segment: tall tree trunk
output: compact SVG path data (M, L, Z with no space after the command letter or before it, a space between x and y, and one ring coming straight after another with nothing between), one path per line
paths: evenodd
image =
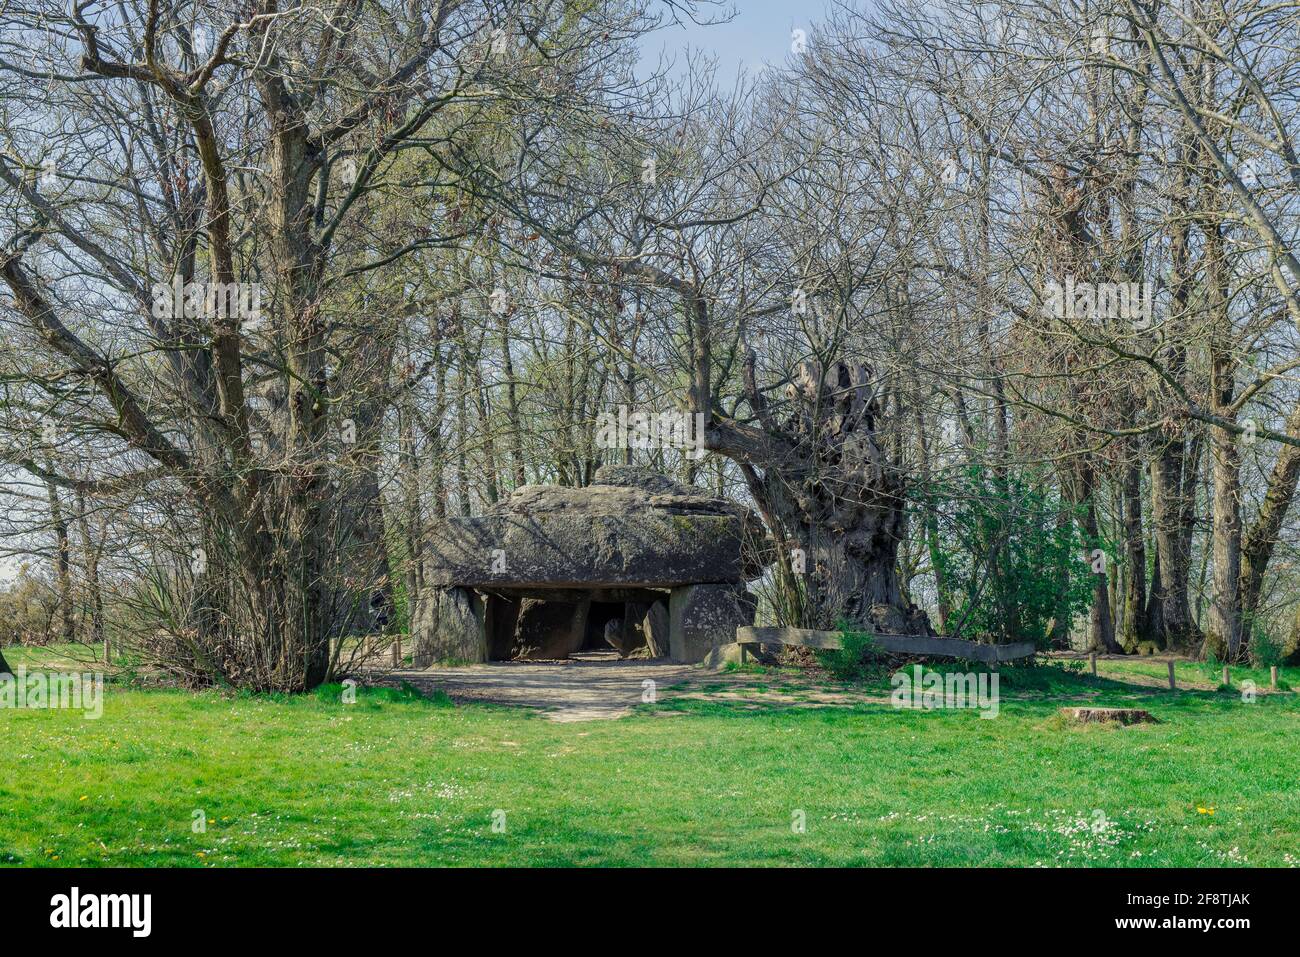
M1142 523L1141 466L1136 460L1125 465L1123 495L1125 544L1125 585L1124 589L1121 644L1130 652L1135 651L1138 643L1149 639L1150 635L1146 599L1146 550Z
M79 533L81 541L83 571L85 575L90 626L86 639L91 644L98 645L104 641L103 611L103 599L99 573L99 550L91 537L84 493L79 489L76 494L76 514ZM107 650L104 657L107 663Z
M1152 579L1152 601L1159 611L1149 616L1154 625L1158 621L1157 639L1166 648L1193 650L1203 640L1189 600L1191 542L1194 529L1194 505L1200 454L1199 433L1190 436L1185 422L1173 422L1172 432L1155 450L1150 464L1151 512L1156 559ZM1190 244L1193 198L1189 173L1196 150L1192 136L1184 130L1171 164L1177 175L1169 220L1171 309L1168 324L1171 344L1167 351L1169 374L1181 383L1186 371L1186 350L1183 343L1191 326L1189 314L1193 284Z
M472 513L468 467L469 423L466 398L469 382L462 358L457 364L455 382L456 402L455 406L456 420L456 489L460 516L469 517Z
M327 360L327 319L322 309L320 284L324 268L324 250L313 235L313 189L322 156L318 145L310 143L301 105L276 76L259 78L259 91L268 111L271 196L267 212L271 233L270 252L282 304L288 418L284 440L285 470L273 481L281 521L274 522L275 540L272 549L244 557L266 563L272 608L278 607L283 617L272 620L273 671L278 672L277 682L295 690L312 688L326 680L330 666L329 640L335 629L335 604L330 600L331 572L339 566L332 556L328 515L336 508L326 470L331 393ZM243 417L241 389L235 409Z
M514 483L517 488L527 483L525 468L522 441L523 430L520 418L517 384L511 346L511 341L508 316L503 312L499 315L498 332L500 337L507 399L506 408L507 423L510 433L508 441L513 470Z
M1300 475L1300 448L1284 444L1280 449L1268 481L1266 493L1258 516L1243 537L1241 551L1239 592L1243 625L1248 630L1254 623L1265 573L1277 542L1286 515L1294 497ZM1296 404L1288 417L1285 429L1289 435L1300 437L1300 404Z
M1145 612L1147 625L1152 639L1158 646L1162 645L1165 630L1162 615L1162 608L1158 596L1161 589L1160 566L1158 551L1158 545L1153 536L1150 587L1148 591L1147 604Z
M1189 649L1200 643L1201 635L1191 609L1189 597L1190 565L1190 540L1184 524L1185 495L1189 489L1194 501L1196 461L1190 456L1186 436L1180 436L1165 443L1156 453L1150 465L1153 536L1155 541L1156 569L1152 578L1152 597L1159 605L1160 637L1162 645L1168 648Z
M338 509L331 528L331 550L336 556L337 573L330 577L334 599L330 636L374 634L392 621L393 589L379 473L382 460L384 417L392 402L395 335L378 320L366 334L367 348L359 349L353 361L339 371L336 408L342 438L335 498Z
M414 414L413 402L408 394L398 408L399 465L404 516L403 527L407 553L405 571L406 605L408 609L414 608L420 597L423 581L423 549L424 527L420 498L421 479L419 458L417 453L413 426Z
M500 498L498 479L498 461L487 399L487 391L481 369L482 341L475 355L470 353L468 339L462 326L460 333L462 371L468 378L469 387L473 394L473 403L484 462L483 471L480 478L489 504L496 504Z
M1089 647L1100 652L1119 653L1124 651L1115 639L1112 616L1107 572L1104 566L1101 570L1092 572L1094 584L1089 623ZM1091 551L1097 547L1100 541L1100 531L1095 501L1096 477L1092 467L1084 462L1076 460L1074 471L1069 487L1073 503L1077 506L1082 506L1083 512L1079 519L1088 551L1083 557L1084 561L1092 562Z
M1109 586L1107 574L1105 570L1094 574L1094 597L1090 614L1090 635L1089 644L1091 648L1109 653L1118 653L1123 650L1116 640L1114 634L1109 595ZM1096 543L1100 540L1098 519L1094 499L1090 495L1085 503L1084 528L1088 541Z
M941 634L946 632L951 610L950 599L939 541L937 514L934 508L924 508L922 512L922 532L936 586L938 629ZM932 480L928 424L921 410L920 403L916 403L913 408L917 431L917 443L920 460L921 481L927 489Z
M1240 585L1242 532L1240 510L1241 457L1237 433L1225 427L1213 424L1210 429L1213 500L1212 508L1213 596L1208 620L1207 649L1223 660L1235 661L1242 650ZM1204 224L1205 242L1204 256L1209 327L1210 400L1212 411L1221 418L1232 419L1236 417L1231 408L1235 392L1236 359L1232 338L1233 327L1228 304L1228 275L1224 257L1221 227L1217 219L1211 219ZM1214 185L1207 185L1205 205L1212 217L1217 206Z
M1235 434L1218 426L1211 429L1214 496L1212 515L1213 553L1214 567L1212 583L1213 599L1210 607L1207 638L1209 650L1224 660L1236 660L1241 648L1240 596L1238 590L1241 567L1241 528L1238 496L1239 492L1240 457Z
M429 442L429 461L433 473L434 513L436 519L441 520L447 517L447 493L445 477L446 459L446 446L445 433L447 362L443 348L440 325L434 321L433 343L435 370L435 384L436 394L431 425L428 430Z
M1060 568L1056 574L1057 598L1049 638L1050 647L1065 650L1071 647L1072 615L1068 596L1070 572L1069 568ZM1072 537L1074 518L1069 508L1062 506L1058 511L1056 517L1056 531L1059 540L1067 540ZM1069 500L1068 485L1062 484L1062 498Z
M73 602L71 575L71 550L68 524L64 514L61 499L54 484L47 481L46 486L52 526L56 539L56 556L55 561L57 596L57 606L59 610L61 641L72 644L77 639ZM47 467L52 473L53 467L52 461Z

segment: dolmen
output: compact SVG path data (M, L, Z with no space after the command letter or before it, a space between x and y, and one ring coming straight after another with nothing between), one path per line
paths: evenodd
M581 651L613 648L623 657L667 657L681 663L702 662L712 649L735 642L736 628L753 624L756 603L744 584L762 573L757 549L742 547L747 540L761 541L762 528L753 512L649 470L631 466L603 466L588 487L525 485L477 517L451 517L439 523L427 542L423 592L411 615L416 663L564 659Z

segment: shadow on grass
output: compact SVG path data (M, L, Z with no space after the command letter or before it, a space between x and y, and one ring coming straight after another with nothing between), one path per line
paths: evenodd
M321 685L312 692L317 701L326 704L340 704L350 707L360 707L366 710L376 710L391 704L421 705L443 708L451 708L456 706L452 699L441 689L433 689L427 693L407 682L403 681L395 684L361 685L352 686L339 683ZM279 700L294 696L269 695L264 697Z
M1224 713L1238 708L1273 707L1297 707L1293 696L1261 694L1253 702L1244 699L1238 687L1172 690L1147 683L1130 682L1111 677L1082 674L1049 664L1000 668L998 672L999 712L1040 721L1058 713L1060 708L1081 705L1100 707L1140 707L1154 713L1195 714ZM636 714L672 713L741 718L793 713L872 715L906 713L938 716L959 714L976 708L896 708L886 700L893 689L889 679L877 677L857 682L825 681L802 688L783 688L779 699L771 694L774 687L757 672L752 681L741 684L708 684L695 690L702 695L726 691L727 699L702 697L672 698L634 708ZM801 693L818 691L870 695L876 701L836 702L804 699ZM924 674L968 673L960 662L921 666ZM979 665L970 667L970 674L992 673ZM912 663L900 668L912 675Z

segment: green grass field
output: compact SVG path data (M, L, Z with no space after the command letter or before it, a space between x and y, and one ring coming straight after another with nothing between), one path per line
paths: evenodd
M0 711L0 863L11 865L342 866L385 865L1040 865L1197 866L1300 864L1300 703L1295 693L1260 694L1254 703L1215 690L1206 668L1185 664L1178 677L1207 689L1168 693L1145 679L1164 677L1160 663L1110 663L1099 680L1054 666L1004 673L1000 717L985 721L974 711L899 711L877 704L830 709L669 699L622 720L562 724L516 710L433 701L385 689L362 692L356 704L342 704L337 685L301 699L109 687L100 721L69 711ZM1071 702L1148 708L1163 723L1128 727L1066 725L1056 709ZM58 653L5 649L12 666L58 666Z

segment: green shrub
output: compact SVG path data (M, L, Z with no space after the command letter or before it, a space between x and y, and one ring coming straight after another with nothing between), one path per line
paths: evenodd
M1264 668L1282 664L1286 655L1286 638L1257 623L1251 629L1252 633L1249 642L1249 650L1252 663L1255 667Z
M887 670L871 634L857 630L845 622L838 622L836 628L842 632L842 648L837 650L825 650L816 652L818 659L834 678L845 681L860 681L873 679L883 676Z
M938 543L932 554L945 586L950 625L961 621L964 635L1002 642L1031 641L1043 648L1047 643L1052 622L1070 619L1090 607L1095 579L1086 557L1099 549L1109 557L1111 550L1104 542L1087 540L1080 531L1075 507L1063 499L1042 476L1029 472L990 476L983 467L973 466L956 479L934 484L920 497L919 506L936 514L933 531Z

